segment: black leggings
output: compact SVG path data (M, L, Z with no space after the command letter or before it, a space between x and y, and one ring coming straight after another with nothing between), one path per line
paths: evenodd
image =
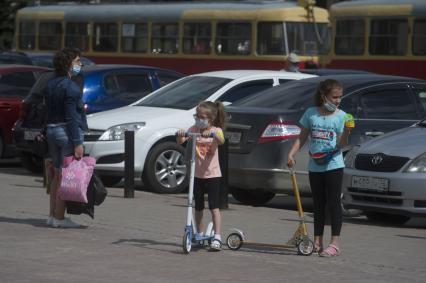
M314 209L314 236L323 236L326 212L326 207L328 207L330 212L332 236L339 236L341 231L342 223L341 193L342 180L343 175L343 168L323 172L309 172L309 180L312 193Z

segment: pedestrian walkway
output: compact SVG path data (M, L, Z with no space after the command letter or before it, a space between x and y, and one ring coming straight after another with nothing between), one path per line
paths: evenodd
M424 227L417 228L384 227L368 225L364 218L353 220L343 225L342 257L330 259L297 256L295 250L244 249L240 251L231 251L227 249L214 254L204 249L193 250L189 255L183 255L181 244L186 212L186 195L159 195L137 190L134 199L124 199L122 188L108 188L109 194L103 205L96 209L94 221L86 216L72 216L73 220L83 225L80 229L64 229L48 228L46 224L48 199L40 177L25 174L20 168L0 168L0 282L39 282L43 283L60 282L255 282L423 282L426 277L426 236ZM254 207L239 205L233 202L223 214L224 237L231 227L237 227L243 230L251 240L275 243L288 241L298 224L296 211L265 207ZM308 212L308 229L312 233L312 218Z

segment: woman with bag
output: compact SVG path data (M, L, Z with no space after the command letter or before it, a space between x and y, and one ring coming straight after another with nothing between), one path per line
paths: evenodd
M70 48L65 48L55 54L53 61L56 76L47 83L46 91L47 120L46 130L49 152L55 168L55 171L51 186L50 199L50 210L47 225L55 227L71 228L80 226L69 219L64 217L66 207L65 202L57 197L58 190L61 184L62 174L62 169L64 157L73 155L77 159L82 158L84 153L83 144L83 131L87 129L87 123L82 100L82 93L80 87L70 78L79 74L82 65L80 61L80 53L78 49Z
M341 198L341 189L344 165L342 153L340 149L346 145L350 133L350 129L354 127L354 123L351 116L338 108L343 92L341 84L337 80L327 79L319 84L315 96L315 106L307 109L299 122L302 126L299 138L296 140L288 154L288 166L293 167L295 164L294 156L297 152L305 143L308 137L310 137L309 151L310 156L309 165L309 179L313 198L314 210L314 240L315 250L320 256L327 257L338 256L340 253L339 240L342 223ZM326 204L330 208L331 224L331 240L329 245L323 250L323 235L325 222L326 208Z

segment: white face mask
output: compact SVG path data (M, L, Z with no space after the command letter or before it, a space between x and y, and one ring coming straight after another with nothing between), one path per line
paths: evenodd
M201 119L196 117L195 120L195 126L200 129L204 129L208 127L209 125L209 120L207 119Z
M81 65L77 64L72 64L72 66L70 72L72 76L75 76L79 74L81 70Z
M326 96L323 96L325 101L327 101L323 104L324 106L327 110L327 111L331 112L335 112L337 110L337 106L333 103L328 100Z

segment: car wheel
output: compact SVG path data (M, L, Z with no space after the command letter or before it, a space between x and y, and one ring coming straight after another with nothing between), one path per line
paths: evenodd
M342 203L341 201L342 215L345 217L357 217L361 215L362 214L362 210L354 209L348 209L343 203L344 195L342 192L341 197Z
M114 186L121 181L123 177L119 176L108 176L103 175L99 176L102 182L105 187L112 187Z
M143 183L156 193L178 193L183 191L187 185L186 177L187 173L187 169L184 156L184 147L183 147L175 142L164 142L153 147L148 156L142 177L143 179Z
M399 215L389 214L377 212L366 211L365 214L367 217L369 221L374 222L387 223L389 224L402 225L407 222L410 218L410 217L403 215Z
M20 157L21 162L24 168L33 173L42 173L43 171L43 158L30 153L22 153Z
M236 188L232 188L231 191L232 196L238 201L244 204L252 205L257 206L262 205L266 203L272 199L275 195L276 194L271 192L255 191L247 190Z

